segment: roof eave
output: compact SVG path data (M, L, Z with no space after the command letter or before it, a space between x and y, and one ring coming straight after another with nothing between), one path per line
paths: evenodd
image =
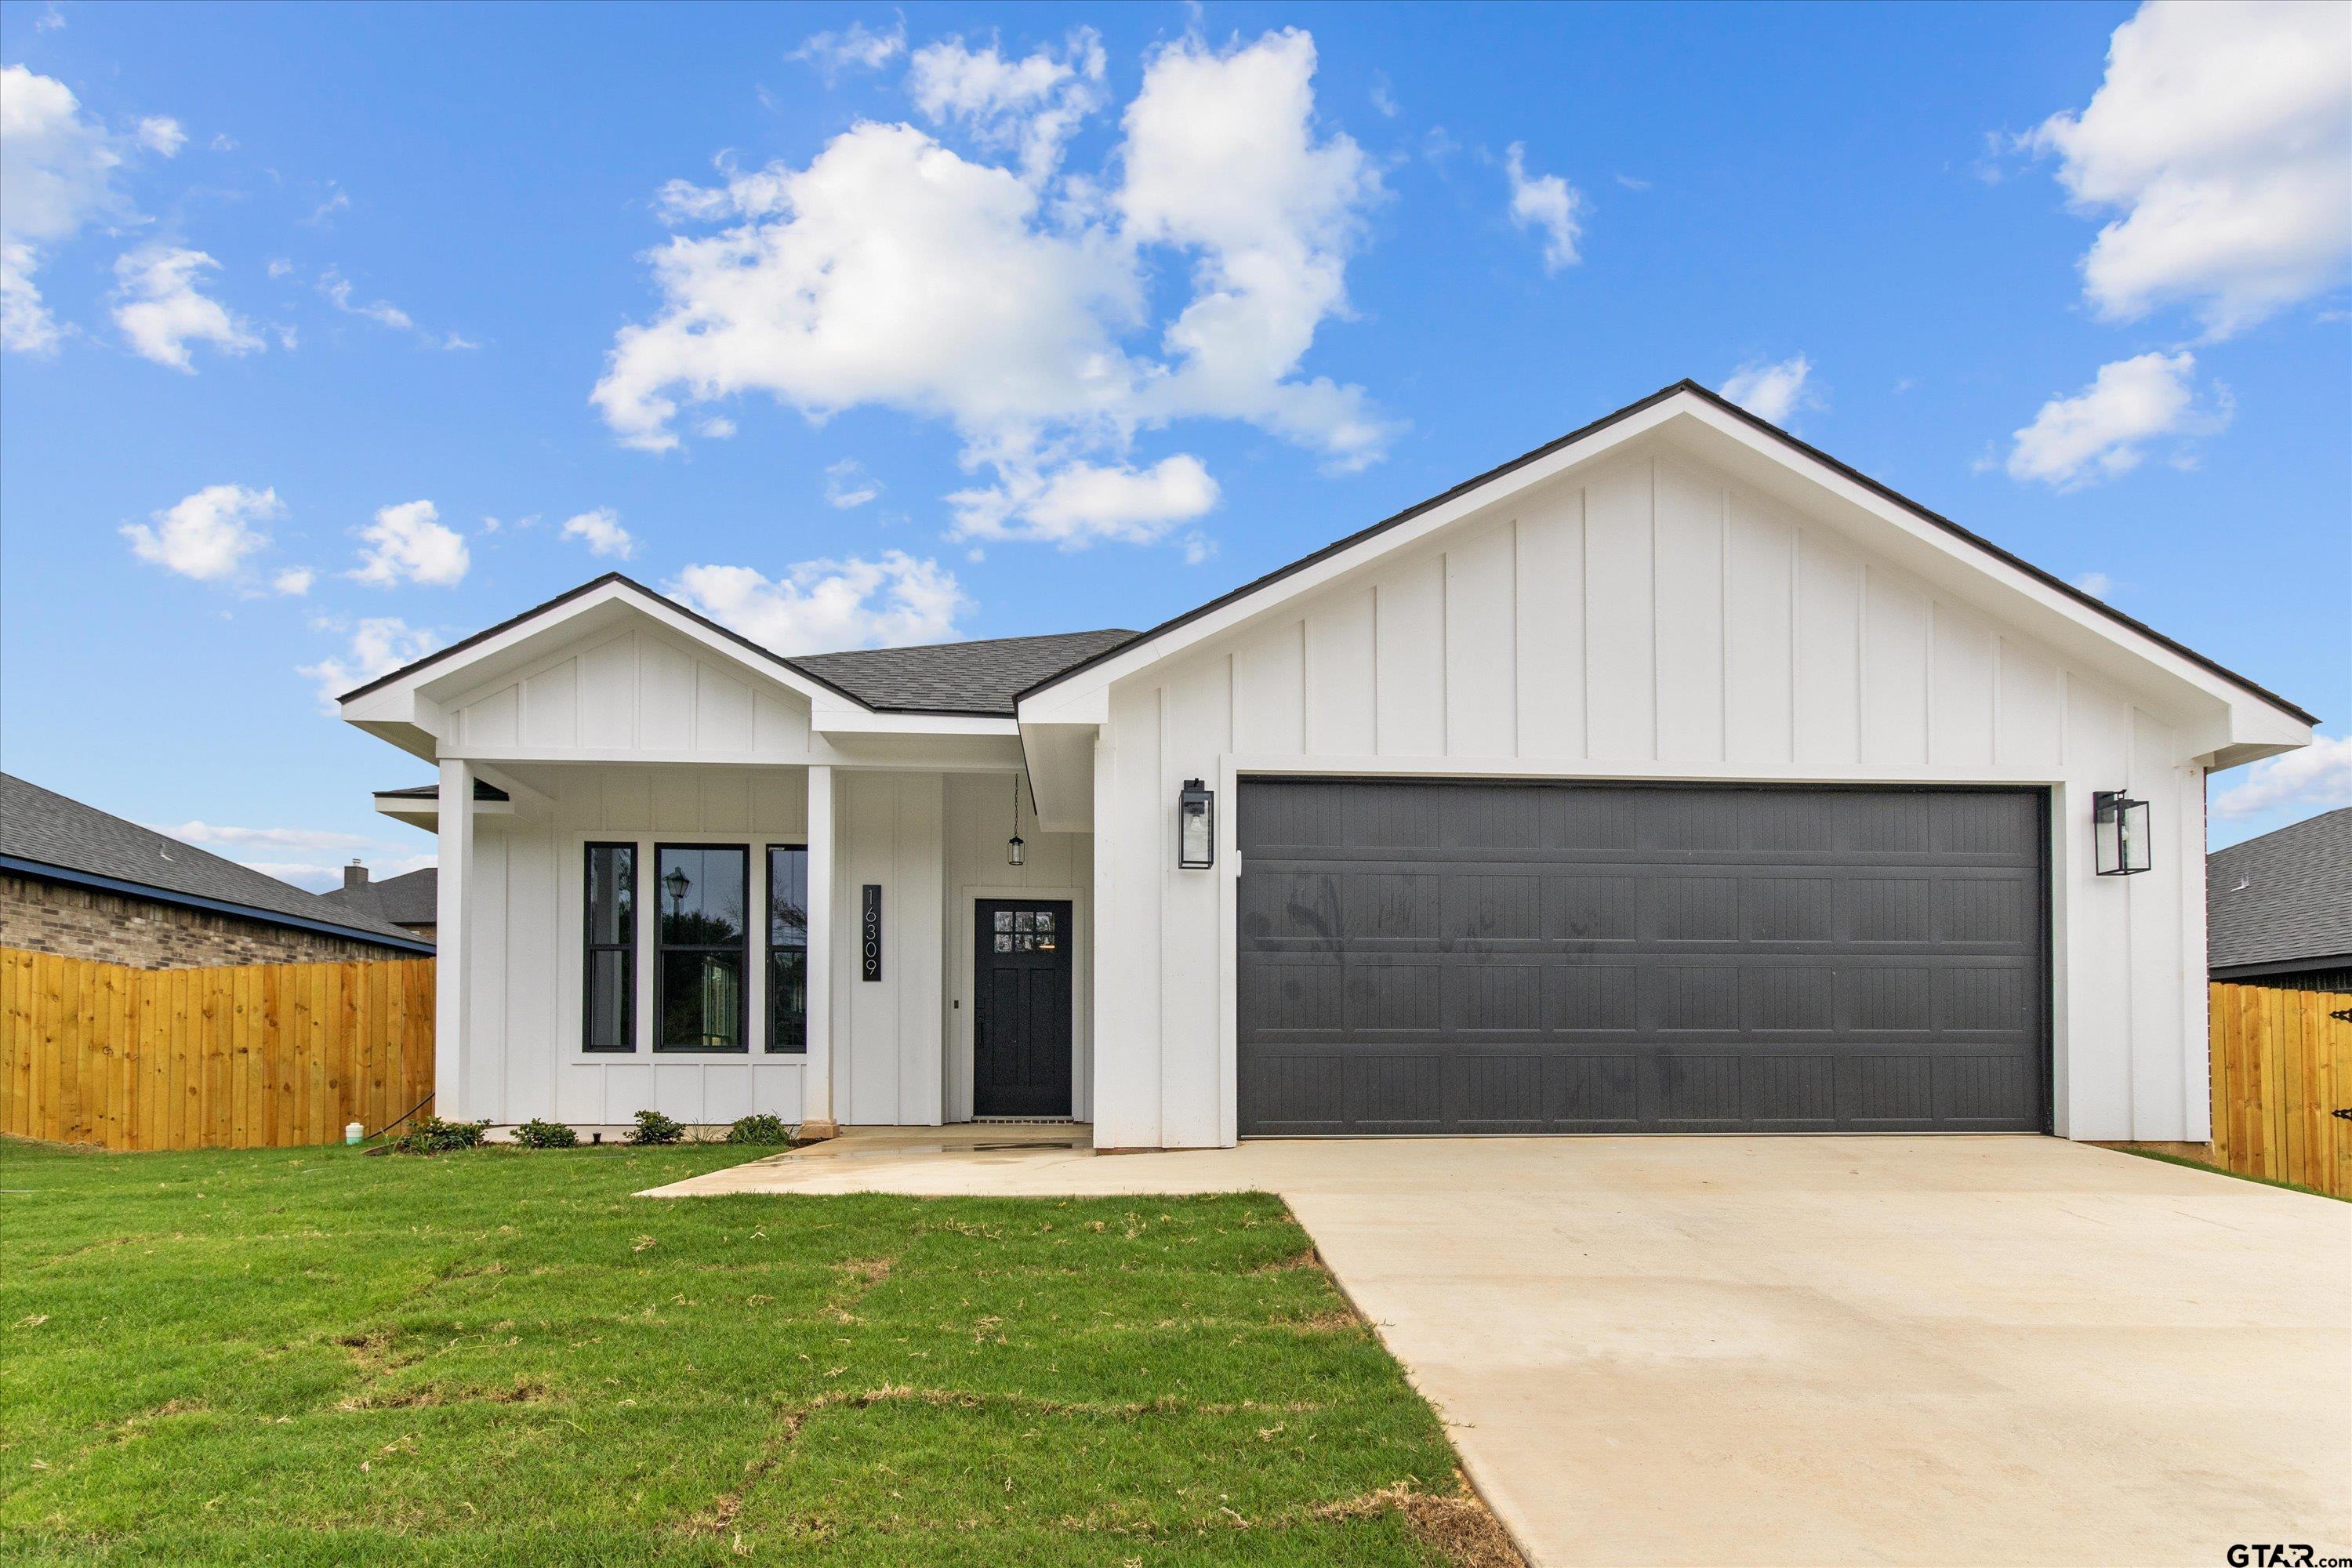
M1423 501L1085 659L1017 693L1016 708L1028 720L1027 703L1118 660L1137 667L1157 659L1134 658L1169 636L1290 583L1289 593L1303 592L1321 581L1314 571L1414 521L1446 512L1433 526L1441 526L1510 492L1492 488L1516 479L1515 489L1538 482L1586 456L1571 451L1613 433L1621 442L1664 421L1642 418L1681 398L1717 419L1736 422L1887 505L1944 533L2018 574L2040 589L2053 593L2309 728L2321 721L2289 700L2169 637L1821 451L1687 378ZM2301 742L2288 739L2272 749L2288 749Z

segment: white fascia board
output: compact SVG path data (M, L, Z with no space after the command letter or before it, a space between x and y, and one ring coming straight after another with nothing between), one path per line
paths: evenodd
M2312 727L2266 699L2056 588L2029 571L1974 544L1832 467L1687 394L1673 403L1676 417L1662 432L1702 459L1807 514L1836 526L1840 511L1865 516L1878 526L1848 533L1856 548L1879 554L1975 602L1997 620L2040 635L2060 651L2083 658L2165 703L2173 717L2190 723L2221 709L2230 731L2216 745L2268 734L2290 746L2308 743ZM1823 497L1836 502L1836 510L1824 510Z
M402 679L356 693L339 703L341 717L360 726L405 723L436 736L446 733L439 704L481 687L505 667L518 667L563 640L604 624L618 625L630 614L643 616L687 641L807 699L855 706L855 700L709 627L666 600L624 580L601 584L465 646L457 655L427 664Z
M1282 604L1325 588L1375 561L1398 552L1504 500L1601 458L1652 434L1693 399L1685 395L1661 402L1594 432L1583 439L1524 464L1482 486L1315 562L1023 699L1018 707L1023 722L1108 722L1108 692L1120 679L1245 624Z
M437 798L379 794L372 795L373 807L378 814L429 832L437 832L439 810ZM478 800L475 804L476 816L499 816L518 815L512 801Z
M1276 580L1026 697L1018 704L1022 723L1107 722L1108 692L1117 682L1213 637L1234 631L1294 599L1323 590L1448 528L1643 441L1677 447L1809 516L1852 523L1849 540L1857 549L1877 552L1975 602L1997 621L2041 631L2060 651L2079 657L2149 696L2151 703L2187 724L2221 720L2221 732L2195 749L2206 752L2256 740L2284 749L2308 743L2312 727L2274 703L2100 612L1822 461L1685 390Z
M1018 734L1018 721L1008 716L893 712L870 710L830 694L812 700L812 730L827 734L893 734L942 736L1011 736Z

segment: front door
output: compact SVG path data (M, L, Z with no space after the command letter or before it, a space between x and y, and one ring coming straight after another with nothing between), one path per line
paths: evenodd
M976 901L973 1113L979 1117L1066 1117L1072 1115L1072 943L1070 902L1051 900L982 900Z

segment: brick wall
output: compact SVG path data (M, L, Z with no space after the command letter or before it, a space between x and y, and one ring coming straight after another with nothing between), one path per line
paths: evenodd
M370 943L74 886L0 875L0 946L110 962L144 969L199 968L257 963L374 960L414 955Z

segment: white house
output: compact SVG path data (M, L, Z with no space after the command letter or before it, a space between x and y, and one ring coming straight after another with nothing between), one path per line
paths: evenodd
M1216 1145L1262 1132L2041 1130L2084 1140L2207 1138L2203 809L2206 774L2307 743L2314 717L1685 382L1153 629L783 658L622 577L607 576L346 695L343 717L439 767L439 786L378 797L440 838L438 1110L445 1115L613 1124L648 1106L700 1124L761 1110L812 1126L1069 1116L1092 1123L1097 1148Z

